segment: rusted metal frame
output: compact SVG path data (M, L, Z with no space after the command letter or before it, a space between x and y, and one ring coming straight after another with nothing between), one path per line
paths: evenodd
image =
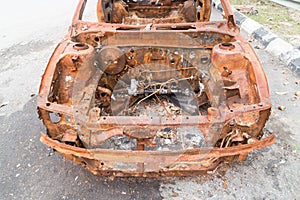
M238 34L229 30L221 30L216 27L218 26L212 27L201 27L196 25L198 24L191 24L191 25L195 25L196 29L180 30L158 30L155 28L167 28L172 26L173 25L168 26L167 27L166 24L162 26L156 26L152 29L147 31L141 30L116 30L119 28L131 28L133 27L123 26L111 28L96 28L94 29L92 28L87 31L78 31L73 37L82 33L87 33L85 34L92 33L102 32L105 33L110 33L110 32L115 34L120 33L129 33L133 32L135 33L140 32L151 33L149 32L162 33L188 33L202 33L221 34L228 35L232 37L234 37ZM187 26L191 26L188 23Z
M77 23L80 20L82 20L82 18L85 7L87 0L79 0L79 2L72 20L73 24ZM221 0L221 3L223 7L226 19L229 20L234 20L231 22L235 25L236 25L235 20L235 18L229 2L228 0ZM102 1L99 1L98 4L98 7L100 4L102 8L102 6Z
M125 177L145 177L150 178L171 177L180 176L185 177L183 176L189 177L201 175L205 175L207 170L208 171L213 171L217 166L220 162L219 161L215 161L212 165L207 167L199 166L199 163L193 163L193 167L192 168L190 163L189 167L191 168L187 171L185 171L178 169L172 169L172 171L165 171L161 170L156 172L135 172L129 171L131 172L125 172L118 170L108 170L98 169L89 165L85 165L85 167L89 169L93 174L98 175L104 176ZM77 161L80 163L84 162L87 160L76 157L78 158L72 158L72 159Z
M146 9L150 8L149 5L135 5L129 9L132 9L130 10L139 11L141 9ZM154 7L150 9L154 9L158 10L162 8L170 8L168 9L172 10L176 9L176 7L172 7L169 5L161 5L163 6L155 7Z
M174 27L174 24L153 24L151 28L151 30L142 30L145 29L146 25L136 25L114 24L105 23L87 22L80 22L80 20L77 24L78 28L77 29L78 32L76 34L93 32L96 31L108 32L109 31L120 32L141 31L150 32L148 31L163 32L197 32L206 31L213 32L230 35L231 36L236 36L238 31L234 31L237 29L225 28L226 23L225 21L213 22L205 22L183 23L177 23L175 27L177 26L180 27L194 27L196 28L185 30L155 30L158 28L163 28ZM83 24L88 27L88 30L82 31L79 27ZM222 25L224 25L224 30L218 27ZM119 28L130 29L128 30L118 30L116 29L121 29ZM131 29L141 29L139 30L129 30Z
M109 41L109 45L112 45L120 47L130 47L128 46L137 47L143 47L148 46L148 45L152 47L167 48L173 48L192 49L202 49L206 48L209 49L213 48L214 44L201 45L201 43L199 40L196 44L196 40L195 39L195 44L185 44L187 43L180 45L180 46L171 40L170 39L170 43L164 43L164 44L157 42L151 42L147 37L148 41L143 38L141 38L142 36L149 37L153 35L152 32L144 32L144 34L140 34L136 37L140 36L139 41L137 37L136 40L130 40L130 44L128 41L122 40L118 40L118 41L113 39ZM117 31L108 31L105 33L112 33L115 35L114 36L118 37L117 33L121 34L125 32ZM167 31L160 31L162 32L157 31L156 33L165 34L171 33L169 34L176 33L171 31L165 32ZM89 33L93 34L97 35L98 31L94 31ZM189 31L187 32L181 32L182 34L191 33L193 33ZM195 34L202 33L206 33L206 32L195 32ZM133 31L134 32L127 32L128 34L131 33L138 33ZM143 40L144 43L139 42ZM211 32L207 32L209 35L210 33ZM110 39L108 36L108 40ZM216 34L218 34L217 31Z
M189 163L189 170L180 169L168 168L169 171L165 171L161 170L154 172L146 171L148 172L136 172L134 171L126 172L118 170L114 170L100 169L94 167L90 165L85 165L86 168L90 170L93 174L98 175L104 176L125 177L138 177L157 178L164 177L185 176L189 176L187 177L202 175L200 174L205 175L207 170L208 171L213 171L221 161L217 160L209 166L201 166L201 161L199 162ZM80 163L86 163L86 159L73 156L72 159Z
M46 109L53 109L53 111L58 110L69 110L69 108L63 108L66 106L60 105L56 105L55 107L57 108L52 108L55 106L50 102L48 100L48 96L51 89L51 84L53 80L53 76L57 66L62 54L64 53L66 48L69 44L69 42L65 40L64 40L57 46L54 52L49 61L46 69L42 77L42 81L39 90L39 97L37 102L39 107Z
M209 20L211 13L211 0L202 0L203 5L201 9L201 13L203 13L203 15L201 15L201 20L204 21L209 21ZM101 22L105 22L104 18L103 5L103 0L98 0L97 5L97 14L98 22L103 23ZM134 5L133 3L133 7L130 9L134 10L136 6L139 9L149 8L149 6L147 5ZM153 8L156 9L160 9L166 7L172 9L172 7L170 6L161 5L161 6Z
M75 38L81 35L89 35L96 34L94 35L100 34L101 36L105 34L110 36L106 39L110 39L111 36L115 36L118 37L118 33L122 37L125 33L130 35L135 34L140 37L145 36L147 37L153 35L154 31L143 31L125 30L127 31L121 30L116 30L115 26L114 29L94 26L90 27L88 31L81 31L79 26L79 30L76 34L72 35L72 38ZM176 43L171 40L163 45L160 43L155 42L151 42L151 40L143 40L143 43L139 42L138 38L136 36L136 40L130 40L130 42L127 40L111 40L112 43L109 45L115 45L119 47L133 46L141 47L147 45L155 46L160 47L173 47L190 48L188 49L195 48L213 48L214 45L203 45L197 41L197 45L193 44L188 45L184 46L180 46ZM174 30L156 30L155 33L160 34L191 34L191 38L195 34L206 34L210 35L217 34L227 36L234 39L238 33L230 30L220 30L216 27L209 29L209 27L202 28L202 27L196 30L188 30L184 31Z
M193 176L203 174L205 174L205 171L214 170L221 161L221 159L216 160L208 166L202 164L208 162L206 161L211 159L196 161L197 162L163 163L126 163L129 164L134 164L142 166L138 170L133 170L130 166L122 170L118 169L114 169L114 166L120 162L102 162L101 160L91 159L76 156L69 154L65 154L61 153L67 158L72 160L78 164L82 164L95 175L109 176L122 177L156 177L156 178L164 176L174 177L175 176ZM148 164L152 165L156 165L158 166L153 172L153 168L149 168ZM101 164L94 164L99 163Z
M191 27L195 27L197 29L191 29L191 31L195 31L210 30L211 28L216 31L221 32L223 32L224 31L217 28L213 28L216 27L217 27L221 25L225 25L226 22L224 21L219 21L217 22L202 22L184 23L179 23L175 25L173 24L167 24L169 23L163 24L153 24L152 27L155 28L173 27L177 27L175 26L182 27L187 26ZM231 32L233 31L231 29L227 29ZM213 25L214 27L212 27Z
M180 125L185 126L192 126L204 124L209 123L207 116L186 116L174 118L162 117L150 117L120 116L107 116L101 117L99 121L95 123L90 123L87 125L93 128L100 124L103 125L111 125L120 127L121 126L150 126L148 125L155 126L176 126ZM238 114L243 113L254 111L259 112L270 108L269 104L265 104L259 103L261 104L254 104L246 106L231 109L231 111L228 110L224 113L226 121L232 118ZM218 123L217 119L213 122Z
M232 10L230 6L230 4L228 0L221 0L222 5L224 10L225 16L228 22L229 22L233 25L236 26L236 21ZM79 2L77 8L73 17L72 23L73 25L77 23L78 21L82 20L82 18L86 4L87 0L79 0ZM104 23L104 17L102 12L98 12L97 13L99 23ZM99 0L97 4L97 10L102 10L102 0ZM204 5L207 6L207 5L211 6L210 0L205 0L205 1ZM201 22L204 23L206 22ZM177 23L180 24L182 23ZM102 13L102 16L101 14Z
M206 13L204 14L206 15L202 15L201 18L202 21L209 21L211 16L211 11L212 7L211 0L205 0L203 1L203 5L201 11L202 12Z
M72 25L76 24L79 20L82 20L82 18L85 8L87 1L88 0L79 0L76 10L73 16L72 23Z
M48 94L49 94L54 73L56 68L56 64L59 62L60 58L69 53L70 52L65 52L66 47L70 44L67 37L64 41L59 44L51 58L49 62L46 70L43 76L43 82L41 83L39 96L38 101L39 107L40 107L53 112L59 112L66 115L73 116L74 114L72 110L72 108L62 105L54 104L48 101ZM220 31L215 31L215 33L220 33ZM200 31L195 31L196 34ZM75 50L74 52L71 53L75 53ZM189 48L191 48L190 45ZM172 32L174 31L169 31Z
M50 90L52 80L52 76L54 73L56 67L56 63L58 62L60 56L68 44L60 44L57 48L56 55L53 55L46 70L43 81L41 85L39 98L38 101L39 107L53 112L56 112L70 116L74 116L74 112L72 107L61 105L55 104L48 102L47 98ZM265 105L261 103L256 105L245 106L241 108L237 108L237 110L233 110L229 112L226 112L226 118L229 119L234 116L238 112L245 112L255 110L257 110L252 107L262 108L259 110L263 110L269 108L270 106L268 98L268 94L259 90L267 88L267 82L263 82L265 83L258 84L258 88L260 98L266 100ZM136 118L134 117L129 117L133 119L129 121L125 120L119 120L118 125L139 125L143 126L148 125L162 125L160 124L169 125L175 125L179 123L170 123L175 120L167 120L167 118L164 120L165 122L170 121L169 124L164 124L161 120L147 118L148 123L141 124L137 123L141 117ZM100 118L102 119L98 122L104 125L113 124L112 122L115 121L115 117L106 117L106 119ZM255 76L258 77L262 75L262 68L254 67ZM206 117L197 116L193 121L204 122L207 120ZM185 120L183 123L180 119L179 121L182 123L188 125L195 124L195 122L190 123L185 121L192 121L190 120ZM127 121L128 123L120 124L120 121ZM159 123L154 123L155 120ZM195 118L194 116L189 119ZM257 81L261 81L258 79L257 77ZM118 119L122 119L119 116ZM135 123L129 123L133 121ZM265 79L260 79L263 80Z
M126 28L137 28L142 29L146 28L147 24L134 25L132 24L121 24L103 23L95 22L81 21L76 22L80 25L81 23L85 25L87 25L88 28L93 27L101 28L101 29L105 28L107 29ZM194 22L176 23L177 24L172 23L156 24L152 24L152 27L165 27L180 26L178 27L185 26L194 26L196 27L209 26L210 29L212 25L215 26L219 27L221 25L226 25L226 20L219 20L221 21L207 22ZM226 28L229 30L232 32L232 29ZM218 31L222 31L223 30L217 29Z
M268 84L265 73L264 74L263 68L254 50L251 45L247 43L247 42L243 37L239 36L238 35L236 39L241 41L242 46L245 51L245 56L253 66L252 68L256 79L257 91L261 102L265 102L267 104L271 107L271 102L269 98L270 96Z
M100 125L111 125L115 127L130 126L148 126L148 125L161 127L166 126L176 126L180 125L185 126L193 126L198 125L205 124L209 123L207 116L192 116L180 117L176 119L165 117L148 117L120 116L107 116L101 117L99 121L95 123L91 123L85 124L89 127L94 129ZM230 109L232 111L226 110L225 114L226 118L225 120L228 120L240 113L255 111L259 112L270 108L270 104L264 104L260 103L258 104L251 105ZM55 112L67 115L73 118L76 114L76 110L69 106L53 104L52 102L49 106L46 106L47 103L42 103L48 101L39 101L38 106L42 108L51 112ZM217 123L217 120L213 121ZM180 118L185 118L184 120Z
M221 2L224 12L226 20L227 18L228 24L230 24L235 27L236 25L236 20L234 14L230 5L229 0L221 0Z
M102 10L100 11L104 11L103 10L102 0L98 0L97 4L97 13L98 22L100 23L104 23L105 21L104 17L104 13L102 12L98 12L98 11Z
M233 15L234 15L231 7L230 4L229 0L220 0L221 3L223 8L226 19L228 19L228 16Z
M41 100L39 97L40 101L39 100L38 103L39 108L45 109L46 110L50 112L55 112L57 113L66 115L72 117L74 116L74 109L70 106L63 105L59 104L51 103L53 102L48 102L48 100Z
M274 135L272 134L265 138L261 140L251 144L246 144L225 148L218 148L214 147L210 148L197 148L185 150L165 151L142 151L120 150L98 149L85 149L68 145L52 139L45 134L41 132L41 142L50 147L64 154L68 154L86 158L100 160L106 162L116 162L139 163L148 163L155 162L153 163L185 162L194 162L211 158L219 158L228 156L232 156L250 153L251 151L271 145L275 143Z
M114 127L118 127L127 126L125 127L134 126L149 126L153 127L178 126L196 126L209 123L207 116L188 116L179 117L174 118L166 117L145 117L137 116L139 117L131 116L106 116L104 117L100 117L100 120L96 122L92 123L87 123L87 127L90 128L88 127L94 128L100 125L110 125ZM213 122L218 122L217 120ZM221 120L220 123L222 122Z
M138 126L145 126L149 125L154 126L171 126L184 125L188 126L197 125L208 123L207 116L186 116L173 119L174 118L162 117L144 117L124 116L126 117L118 116L119 117L113 116L106 116L104 117L100 117L100 120L96 123L89 123L88 127L89 126L94 128L100 124L102 125L127 126L133 125ZM39 107L49 111L64 114L73 117L76 115L76 111L70 106L54 104L50 102L48 102L47 97L49 95L42 95L40 94L38 103ZM255 111L259 112L270 108L269 102L259 102L261 103L234 108L225 111L226 120L228 120L240 113ZM42 94L49 93L50 87L47 88L48 93L44 90L40 90Z
M90 160L91 164L87 166L90 170L99 173L110 171L114 173L119 169L111 168L101 168L96 164L102 162L112 162L112 166L119 162L140 164L147 163L161 163L165 164L172 163L188 163L188 168L181 168L177 166L173 168L159 168L165 173L171 172L172 173L179 169L180 173L187 171L208 170L209 167L201 166L201 161L205 161L205 159L214 159L210 167L218 162L218 158L239 155L245 155L252 151L272 144L275 142L273 134L259 141L258 140L251 144L239 144L241 145L225 148L199 148L175 151L141 151L97 149L87 149L76 147L62 143L47 136L42 134L41 141L48 146L52 147L66 156L84 164L86 158ZM239 30L235 26L235 20L231 9L228 0L223 0L222 2L227 20L219 23L204 22L192 23L178 23L177 26L187 26L196 27L195 29L181 30L156 30L156 28L172 27L175 24L157 24L153 25L151 30L146 32L155 33L198 33L205 32L213 34L225 34L231 37L232 41L238 41L244 51L243 56L248 60L251 65L251 77L249 77L250 82L256 84L256 93L259 98L259 103L239 107L226 110L222 115L228 120L233 119L244 113L253 112L257 113L265 111L271 107L268 86L262 67L258 59L250 45L238 34ZM64 114L77 119L78 115L72 105L61 105L49 102L48 97L51 90L53 78L57 65L62 57L66 55L80 55L80 53L66 48L75 43L71 42L71 36L77 36L82 33L91 34L104 32L112 35L120 33L138 33L143 31L141 30L136 31L130 30L116 30L119 28L125 27L144 28L145 26L114 24L104 24L85 22L81 22L86 0L80 0L75 14L73 18L73 24L66 41L60 43L50 60L43 78L40 90L38 105L40 109L45 110L44 115L48 112L56 112L60 114ZM87 116L79 116L80 124L91 130L105 130L100 126L113 128L105 131L104 137L108 138L115 135L124 135L121 128L114 133L114 129L121 127L129 128L138 126L142 127L153 126L158 127L173 126L207 126L211 122L209 116L185 116L175 119L164 117L158 117L154 118L148 117L135 117L111 116L100 117L100 120L89 122ZM146 173L143 167L136 172L132 172L127 166L120 174L126 174L139 176L143 175L150 176L150 174L145 175ZM187 46L187 48L202 48L194 46ZM85 25L88 29L83 30L81 26ZM213 123L218 122L218 119L213 119ZM203 48L211 48L203 45ZM124 44L114 44L119 46ZM162 46L169 47L167 44ZM145 47L145 44L140 45Z

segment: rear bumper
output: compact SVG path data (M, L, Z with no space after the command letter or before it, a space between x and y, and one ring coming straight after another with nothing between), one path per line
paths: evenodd
M87 149L76 147L62 143L52 139L45 134L41 132L41 142L62 154L67 158L71 159L77 163L82 164L95 174L119 176L135 176L152 177L182 175L196 175L196 172L202 172L214 169L221 159L231 159L238 155L238 160L243 160L247 154L254 150L262 148L271 145L275 143L274 135L272 134L261 140L253 143L225 148L197 148L185 150L173 151L141 151L121 150L99 149Z

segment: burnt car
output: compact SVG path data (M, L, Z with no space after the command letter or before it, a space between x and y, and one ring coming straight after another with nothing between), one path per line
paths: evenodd
M261 65L253 49L241 35L228 0L221 0L224 11L224 19L219 21L210 21L212 6L210 0L101 0L95 2L94 9L97 14L97 21L93 22L83 20L87 0L80 0L68 33L55 50L49 62L42 79L38 99L39 116L46 128L47 133L41 133L41 141L66 157L84 166L95 174L114 176L141 176L148 177L193 175L213 169L221 162L229 162L236 158L240 161L244 160L251 151L270 145L275 142L273 133L265 133L263 128L270 114L271 106L267 81Z

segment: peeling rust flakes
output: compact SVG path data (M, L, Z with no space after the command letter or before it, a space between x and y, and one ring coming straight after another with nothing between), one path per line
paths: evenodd
M38 99L39 115L47 129L47 134L41 133L41 142L56 150L67 158L83 165L95 174L110 176L141 176L148 177L171 176L189 176L212 170L222 161L228 162L236 158L240 161L244 160L251 151L270 145L275 142L273 134L264 134L263 128L270 114L271 106L268 87L264 72L252 48L241 36L228 0L221 0L226 20L210 22L211 4L210 0L177 0L107 1L99 1L95 7L99 22L88 22L82 19L86 0L80 0L68 35L58 46L54 52L47 67L41 83Z

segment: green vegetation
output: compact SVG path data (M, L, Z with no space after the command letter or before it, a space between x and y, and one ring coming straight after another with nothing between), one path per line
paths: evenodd
M230 0L231 4L235 7L239 5L251 6L258 11L258 15L245 14L250 18L266 26L279 36L289 42L296 46L300 46L300 13L299 11L282 6L267 0L268 1L252 0Z

